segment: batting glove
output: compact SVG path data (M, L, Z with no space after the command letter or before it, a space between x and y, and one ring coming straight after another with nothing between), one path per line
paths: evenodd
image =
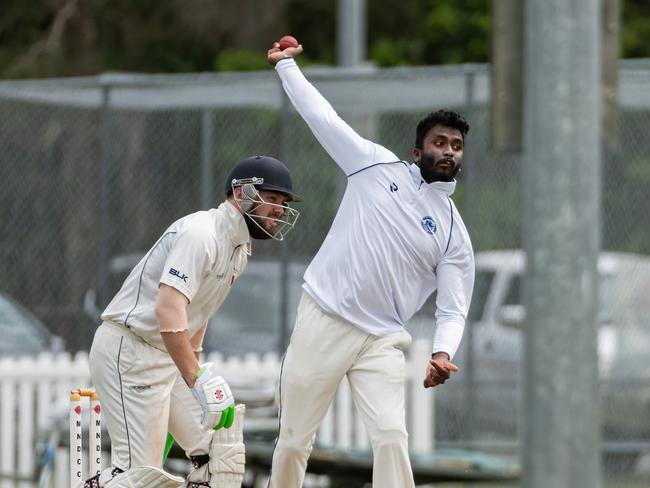
M208 430L210 429L231 428L234 418L234 398L230 388L226 381L220 376L216 376L213 370L213 363L204 363L197 374L197 379L192 390L193 394L200 406L202 411L201 423L204 429Z

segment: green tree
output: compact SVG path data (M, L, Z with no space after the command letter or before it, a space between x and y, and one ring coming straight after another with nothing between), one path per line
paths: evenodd
M236 10L230 0L163 0L159 1L147 0L4 0L0 27L0 77L16 78L84 75L110 71L155 72L189 72L213 70L221 51L225 49L247 49L262 54L271 39L284 29L286 22L283 15L288 0L265 0L263 7L255 0L239 0Z
M622 45L621 54L623 58L650 57L650 3L645 0L625 0L623 6L623 23L621 45Z
M426 30L425 34L426 46L424 57L426 64L440 64L470 62L488 62L488 44L490 24L489 5L488 0L460 0L453 2L439 2L431 1L426 16Z
M303 43L312 62L335 64L336 58L336 0L240 0L235 8L230 0L4 0L0 26L0 78L22 78L95 74L106 71L177 72L260 69L264 62L264 51L273 40L286 33L292 33ZM489 0L367 0L368 56L380 66L439 64L467 62L487 62L491 21ZM650 57L650 4L645 0L623 0L622 57Z

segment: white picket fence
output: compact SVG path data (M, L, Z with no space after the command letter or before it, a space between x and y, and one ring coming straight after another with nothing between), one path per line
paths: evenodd
M66 353L57 355L43 354L37 357L11 358L0 358L0 488L33 488L34 484L26 480L16 483L8 478L27 479L35 477L40 461L35 450L40 434L50 429L54 418L63 416L68 411L69 393L72 388L90 387L87 354L81 353L72 358ZM433 392L420 387L430 348L429 340L414 341L407 354L407 368L409 379L407 387L407 422L410 434L409 447L415 452L429 452L433 450ZM317 435L317 440L321 445L344 449L367 449L369 445L365 430L354 409L348 383L344 378L333 404L326 416ZM274 388L279 377L280 359L276 355L235 357L224 358L217 354L209 354L207 359L218 364L228 381L244 384L250 383ZM52 482L47 484L56 488L69 487L69 458L67 449L59 448L56 452ZM109 459L106 452L104 463Z

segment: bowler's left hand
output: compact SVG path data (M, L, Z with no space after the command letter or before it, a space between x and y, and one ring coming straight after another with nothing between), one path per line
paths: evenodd
M432 355L427 366L423 384L424 388L434 387L440 384L444 384L446 380L450 378L452 372L459 372L459 368L451 362L449 357L445 352L440 352Z

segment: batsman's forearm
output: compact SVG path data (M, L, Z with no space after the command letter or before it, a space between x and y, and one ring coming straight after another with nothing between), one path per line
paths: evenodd
M168 352L188 385L193 387L199 368L199 364L190 340L187 313L188 298L178 290L166 284L161 284L155 305L155 312L163 342Z
M180 332L161 332L162 339L168 352L190 388L194 386L196 375L200 368L197 356L191 346L188 331L185 330Z

